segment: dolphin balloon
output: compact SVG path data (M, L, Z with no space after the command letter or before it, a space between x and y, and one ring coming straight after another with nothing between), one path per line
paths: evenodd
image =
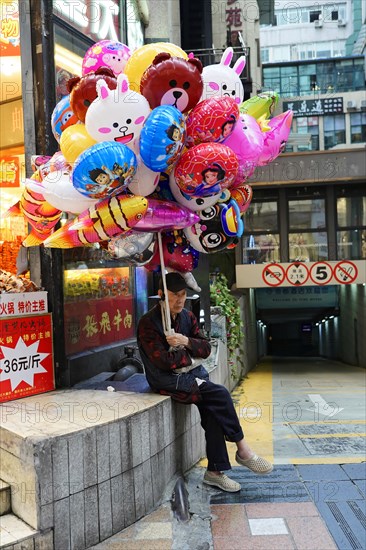
M199 216L194 212L177 203L152 199L148 199L148 207L145 215L137 224L134 228L137 231L170 231L179 229L183 229L192 225L199 221Z

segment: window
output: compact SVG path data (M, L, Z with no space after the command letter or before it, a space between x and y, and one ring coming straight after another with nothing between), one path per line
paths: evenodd
M262 63L266 63L269 62L269 48L261 48L261 59Z
M297 132L301 134L311 134L311 144L310 148L308 147L298 146L298 151L307 150L319 150L319 117L299 117L295 120L297 120Z
M245 232L242 239L243 247L243 263L261 263L275 261L279 261L279 252L280 240L278 230L278 205L276 200L270 201L257 201L251 203L251 205L245 215Z
M365 112L361 113L350 113L351 137L351 143L361 143L366 142L366 113Z
M289 261L318 261L327 259L328 255L325 210L325 199L315 195L308 198L300 198L289 199L288 203L289 217Z
M339 115L325 116L324 119L324 130L325 150L330 149L338 144L343 144L346 142L345 129L345 117L343 113Z
M337 238L337 245L338 259L352 259L354 260L366 258L366 196L354 194L354 196L340 197L337 198L337 223L338 227Z
M311 23L315 21L320 19L321 13L321 11L319 10L315 11L310 11L310 15L309 19Z
M331 20L333 21L337 21L339 18L338 11L335 10L331 12Z

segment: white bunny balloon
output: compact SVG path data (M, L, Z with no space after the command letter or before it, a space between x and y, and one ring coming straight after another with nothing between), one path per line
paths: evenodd
M228 47L223 54L220 63L211 65L204 67L202 72L203 88L203 92L201 100L217 97L228 96L234 98L237 104L243 103L244 95L244 91L240 76L245 66L246 62L245 56L239 57L233 67L229 67L233 57L233 47Z

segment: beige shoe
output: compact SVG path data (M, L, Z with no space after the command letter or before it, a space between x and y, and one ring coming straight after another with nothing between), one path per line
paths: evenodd
M231 479L226 475L222 473L218 475L213 474L209 471L206 471L205 476L204 474L203 482L209 485L217 487L227 492L237 492L241 490L241 485Z
M253 455L250 459L245 460L240 457L237 451L235 459L237 463L248 468L252 471L257 474L261 474L261 475L270 473L273 469L273 465L265 459L257 455Z

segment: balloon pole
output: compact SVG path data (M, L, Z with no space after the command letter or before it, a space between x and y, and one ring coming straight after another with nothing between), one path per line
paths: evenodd
M171 327L171 323L170 310L168 296L167 291L165 271L165 265L163 253L163 248L162 241L161 232L158 232L157 237L158 237L159 257L160 255L161 272L163 287L163 291L166 299L161 303L162 307L164 330L166 334L171 334L172 330Z

